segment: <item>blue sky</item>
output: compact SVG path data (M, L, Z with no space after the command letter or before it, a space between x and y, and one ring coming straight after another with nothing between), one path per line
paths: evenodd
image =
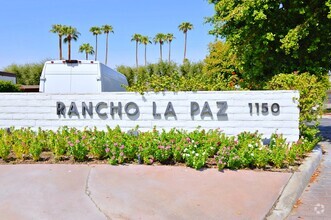
M114 68L120 64L135 66L135 43L130 41L133 34L137 33L153 37L158 33L173 33L176 39L172 43L172 60L178 63L182 62L183 57L184 39L183 33L178 30L178 25L186 20L194 25L194 29L188 32L187 58L193 61L203 60L208 52L208 44L216 38L207 33L211 28L209 24L204 24L204 18L213 15L213 6L209 4L207 0L93 0L59 0L55 1L45 0L33 0L27 1L19 0L1 1L0 26L0 70L13 63L21 64L40 61L46 59L58 59L58 36L49 32L52 24L62 24L75 26L81 34L77 42L72 44L72 59L85 59L84 54L78 52L79 44L88 43L95 46L95 38L89 31L90 27L108 24L113 26L115 32L109 36L109 54L108 65ZM159 45L152 44L147 46L147 60L151 63L157 62L159 58ZM98 59L104 63L105 51L105 35L100 35L98 39ZM139 64L144 64L144 48L142 44L139 48ZM166 43L163 47L163 57L168 58L168 46ZM67 57L67 45L64 45L63 55Z

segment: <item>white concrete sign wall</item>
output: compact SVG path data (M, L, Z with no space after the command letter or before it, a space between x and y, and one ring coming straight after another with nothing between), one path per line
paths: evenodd
M75 127L81 129L94 126L103 130L107 126L114 127L118 125L124 130L129 130L139 126L140 131L152 130L153 128L169 130L174 128L192 131L199 127L206 129L220 129L229 135L235 135L243 131L253 132L257 130L267 138L273 133L283 134L289 141L296 141L299 136L299 116L298 101L299 95L298 91L222 91L218 92L181 92L147 93L143 95L128 92L89 94L56 94L34 93L2 93L0 101L0 128L15 127L27 127L49 129L54 130L62 126Z

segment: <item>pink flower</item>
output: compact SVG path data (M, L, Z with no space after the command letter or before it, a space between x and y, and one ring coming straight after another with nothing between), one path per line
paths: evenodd
M105 149L106 154L107 153L111 150L107 147L106 149Z
M190 142L191 140L188 136L186 139L187 142Z
M121 145L120 149L122 149L126 146L123 145Z
M83 141L86 137L85 134L84 136L82 136Z
M164 149L164 146L160 145L157 147L160 149Z
M69 144L71 147L75 145L72 143Z
M121 151L120 156L123 157L124 155L123 151L122 153Z
M166 145L166 150L172 149L170 148L172 147L168 145L167 147Z
M114 146L118 146L118 143L114 143Z
M78 140L76 140L77 145L80 141Z
M154 161L152 160L154 159L151 159L149 161L151 165Z

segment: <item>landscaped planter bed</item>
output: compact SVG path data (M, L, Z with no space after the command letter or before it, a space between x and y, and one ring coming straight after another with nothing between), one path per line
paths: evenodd
M41 130L35 132L30 129L0 129L0 157L2 163L108 163L113 165L127 163L148 164L185 165L197 169L205 167L216 167L220 170L227 168L233 169L252 168L268 169L273 168L286 168L290 166L297 165L307 152L311 151L315 144L302 138L296 142L288 143L281 135L273 134L270 138L268 145L264 145L262 135L255 133L244 132L236 136L227 136L220 130L211 130L207 131L200 129L190 132L173 129L167 132L154 130L150 132L141 132L137 129L125 133L118 127L114 129L109 128L105 131L100 131L96 129L88 129L81 131L74 128L63 127L57 131Z

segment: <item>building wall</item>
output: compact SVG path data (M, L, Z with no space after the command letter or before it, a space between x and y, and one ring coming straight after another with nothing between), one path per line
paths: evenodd
M183 92L147 93L143 95L128 92L118 93L80 94L59 94L29 93L13 94L5 93L1 95L0 104L0 128L13 127L27 127L49 129L54 130L62 126L75 127L81 129L94 126L103 130L107 126L114 127L118 125L124 130L129 130L139 126L139 130L146 131L154 128L167 130L174 128L189 130L193 130L199 127L206 129L220 129L229 135L235 135L243 131L249 131L253 132L257 130L267 138L273 133L283 134L290 141L296 141L299 136L299 112L297 99L300 94L296 91L226 91L222 92ZM93 106L93 116L89 115L86 110L83 116L82 101L89 107L89 101ZM115 107L121 102L122 115L115 110L111 116L111 101ZM256 104L259 106L259 114L257 114ZM272 105L274 113L270 110ZM153 113L153 101L154 103L154 116ZM262 114L262 102L264 109ZM65 109L59 109L65 105ZM98 105L101 101L105 103ZM196 109L199 104L199 110Z

